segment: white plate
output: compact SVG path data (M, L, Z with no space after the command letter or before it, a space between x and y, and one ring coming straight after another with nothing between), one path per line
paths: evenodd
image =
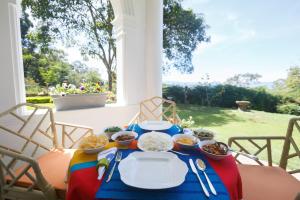
M146 121L139 124L139 125L142 129L147 130L159 131L160 130L166 130L172 127L172 124L170 122L166 121Z
M138 148L144 151L160 151L160 152L164 151L168 151L172 149L174 145L173 141L171 136L165 133L161 132L152 131L152 132L145 133L140 136L137 144ZM158 149L159 148L160 141L165 141L166 145L162 149ZM153 141L151 144L151 146L146 146L145 143L150 140L154 140ZM153 138L157 138L158 140L153 139ZM156 149L154 148L158 148Z
M121 179L125 184L133 187L145 189L163 189L175 187L180 185L184 182L188 169L187 165L174 154L167 152L134 152L121 161L118 167L120 173Z

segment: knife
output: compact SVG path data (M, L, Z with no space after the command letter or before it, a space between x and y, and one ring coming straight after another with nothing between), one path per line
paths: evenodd
M208 197L210 196L208 191L204 184L203 183L200 177L196 168L192 159L189 159L189 163L193 172L195 173L199 181L204 192L207 197Z

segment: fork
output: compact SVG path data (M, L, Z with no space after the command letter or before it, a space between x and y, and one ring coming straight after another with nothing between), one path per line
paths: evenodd
M120 151L118 151L116 155L115 162L112 169L111 170L109 175L106 181L107 182L109 182L111 179L114 172L115 168L118 162L119 163L121 161L122 157L122 152Z

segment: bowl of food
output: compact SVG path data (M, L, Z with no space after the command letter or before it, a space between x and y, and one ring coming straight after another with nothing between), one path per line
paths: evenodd
M173 148L174 144L171 136L165 133L161 132L151 131L153 132L148 132L141 135L139 139L137 145L140 150L148 152L149 151L161 152L165 152L170 150Z
M119 145L123 146L127 146L131 144L133 140L135 140L138 136L138 134L136 132L132 131L120 131L116 133L111 136L111 139L117 143Z
M225 158L231 155L231 151L230 153L229 148L225 143L219 142L213 142L215 143L211 143L205 144L200 148L201 152L207 156L208 157L215 160L220 160Z
M184 134L177 134L172 137L172 138L176 145L181 149L193 149L198 147L199 139L196 137L192 135Z
M199 139L201 141L208 140L212 140L214 138L215 134L215 133L211 131L206 129L201 128L199 129L193 129L193 135Z
M83 150L85 153L90 154L94 154L98 153L103 150L108 143L109 142L107 137L103 134L104 135L98 135L100 136L95 135L91 135L83 138L80 143L79 146L79 148Z
M120 127L116 126L110 126L112 127L108 127L104 129L104 132L109 139L111 139L112 135L120 131L122 131L122 129Z

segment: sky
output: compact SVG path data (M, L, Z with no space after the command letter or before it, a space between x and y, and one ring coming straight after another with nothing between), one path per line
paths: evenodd
M281 78L286 78L287 70L290 66L300 65L300 0L189 0L183 0L183 4L184 8L192 8L195 13L202 13L206 22L209 26L207 33L211 38L211 42L199 44L193 55L194 73L187 75L183 75L175 71L163 75L163 82L167 81L198 82L205 74L209 74L211 82L224 82L228 78L240 73L257 73L262 75L261 82L271 82ZM68 49L69 60L77 59L80 55L75 49ZM88 65L93 66L98 62L90 60ZM105 71L102 67L100 71L105 79Z

